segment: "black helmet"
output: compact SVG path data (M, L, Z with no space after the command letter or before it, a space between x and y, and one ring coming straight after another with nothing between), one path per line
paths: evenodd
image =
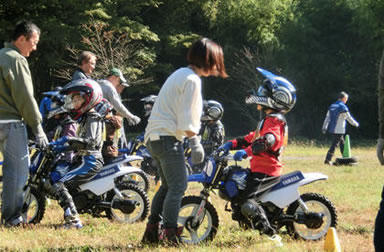
M141 99L140 101L144 102L144 110L145 116L149 116L151 112L153 106L157 97L156 95L151 95L147 96Z
M151 104L153 105L157 97L156 95L149 95L145 97L140 100L141 101L145 103L143 104Z
M261 68L256 69L266 78L263 84L258 88L257 92L254 92L246 98L246 103L250 104L255 103L272 109L278 111L285 113L290 111L295 105L296 101L296 90L294 86L286 79L280 76L277 76L272 73Z
M222 118L224 111L224 110L221 104L218 102L214 100L207 100L209 101L204 101L203 108L203 114L201 118L201 121L212 121L210 120L216 121L220 120Z

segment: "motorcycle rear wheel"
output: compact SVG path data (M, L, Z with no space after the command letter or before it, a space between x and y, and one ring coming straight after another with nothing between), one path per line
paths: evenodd
M336 210L334 206L331 201L324 196L320 194L312 193L307 193L300 196L308 208L309 212L324 213L323 222L318 228L313 228L309 227L305 224L300 224L295 222L291 222L286 225L289 234L291 234L294 238L298 239L309 240L318 240L323 238L327 234L329 227L336 227L337 223L337 215ZM295 201L288 207L287 212L288 215L302 214L304 211L299 205L298 201Z
M123 176L121 180L124 184L125 183L127 182L137 186L138 187L142 189L143 189L144 192L148 192L150 185L149 180L145 172L133 172L135 173L130 173L126 175Z
M184 227L181 236L183 242L189 244L196 244L205 241L213 240L217 232L219 224L218 214L214 207L211 203L207 201L204 210L205 211L203 219L200 224L195 227L192 226L192 220L194 216L200 205L202 198L195 196L187 196L182 199L181 207L179 212L178 221L178 225Z
M116 186L120 191L125 199L132 200L136 202L136 206L134 211L132 213L128 214L123 213L122 211L118 209L110 208L106 209L106 214L108 218L114 221L121 223L132 223L142 221L148 216L149 210L149 200L147 195L142 189L135 185L130 183L125 182ZM113 205L113 201L119 199L114 190L110 190L107 195L107 201L111 202L111 206Z
M40 192L34 188L30 188L30 192L26 195L24 204L23 209L24 216L26 217L26 222L31 224L35 224L40 223L44 215L46 208L46 199L45 194Z

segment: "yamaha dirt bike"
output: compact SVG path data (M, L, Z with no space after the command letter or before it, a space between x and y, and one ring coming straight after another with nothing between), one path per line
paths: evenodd
M109 219L122 223L131 223L144 220L147 216L149 211L149 200L147 194L142 189L132 182L131 175L143 173L141 169L131 166L130 163L134 161L141 160L141 157L124 155L115 159L114 162L103 167L96 176L89 181L80 185L76 191L70 191L77 209L79 213L88 213L96 217L103 217L102 212ZM23 212L28 223L39 223L43 218L46 208L46 202L48 198L56 199L51 184L51 176L58 162L57 154L52 145L45 148L36 148L32 155L30 169L30 175L25 188L26 194Z
M119 149L119 153L124 153L128 155L135 155L139 156L143 158L143 160L141 163L141 169L146 173L152 176L156 176L158 175L156 165L144 143L144 135L143 133L133 138L132 137L128 143L127 142L127 146L128 147Z
M181 236L184 242L193 244L214 239L219 227L219 219L216 209L208 199L211 191L218 188L220 197L228 202L224 210L232 212L232 219L238 222L240 226L245 229L251 228L257 230L263 230L259 219L255 218L251 220L242 215L239 202L239 194L245 188L249 170L237 165L228 166L228 161L234 159L229 153L215 151L210 157L206 165L201 173L189 175L188 182L201 182L204 187L199 196L185 196L182 201L177 224L184 227ZM324 196L316 193L305 193L300 195L298 187L320 180L326 180L327 176L320 173L303 173L298 170L290 173L283 175L272 184L265 185L254 193L254 198L264 210L272 227L278 232L285 225L287 232L296 238L301 238L305 240L317 240L323 238L330 227L335 227L337 223L337 215L336 210L331 201Z

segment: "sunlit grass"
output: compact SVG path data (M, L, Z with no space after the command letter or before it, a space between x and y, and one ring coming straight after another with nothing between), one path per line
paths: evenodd
M85 224L84 228L80 230L64 230L55 228L63 221L61 208L53 201L49 206L41 224L25 229L20 228L12 229L0 228L0 249L17 250L37 250L106 251L139 249L145 251L266 251L323 251L324 241L309 242L291 239L288 235L282 235L284 246L276 249L271 242L264 236L260 236L257 231L247 230L241 230L236 222L231 219L231 214L224 210L226 202L214 194L212 194L211 202L218 211L220 224L216 237L212 242L193 246L187 246L177 249L161 247L142 247L140 242L145 226L145 222L128 225L113 223L106 219L94 218L86 214L81 216ZM352 155L358 159L359 163L355 166L326 166L322 164L328 147L309 143L291 143L283 155L284 173L296 170L300 170L304 172L321 172L328 175L328 180L310 184L300 189L301 193L306 192L314 192L323 194L333 202L337 209L339 218L337 230L343 251L373 251L372 236L374 221L378 209L381 192L384 182L383 167L379 165L376 156L374 146L352 147ZM190 183L187 195L198 195L202 187L196 183ZM152 184L149 195L152 199L154 185ZM248 166L248 161L242 161L243 166Z

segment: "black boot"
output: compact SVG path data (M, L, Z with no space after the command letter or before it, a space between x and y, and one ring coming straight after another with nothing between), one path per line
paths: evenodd
M182 227L180 228L165 228L163 231L163 240L165 244L166 245L176 247L182 244L182 241L180 236L182 232Z
M250 199L241 205L241 213L252 222L255 227L261 225L260 232L269 236L273 236L276 232L274 228L270 225L268 218L265 213L264 209L259 205L257 201L253 199Z
M151 223L147 223L147 225L141 242L144 244L155 244L159 243L159 223L154 223L156 224Z
M63 208L64 212L64 222L65 220L64 228L82 228L83 226L76 208L74 203L72 197L65 186L62 182L57 182L57 183L53 185L53 189L61 207Z

